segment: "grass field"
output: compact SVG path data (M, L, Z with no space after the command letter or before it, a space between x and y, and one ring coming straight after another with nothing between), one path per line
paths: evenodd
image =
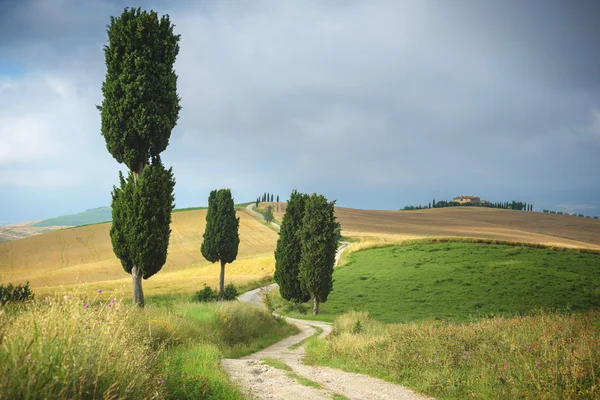
M130 290L130 278L123 270L118 259L114 255L109 237L110 223L105 223L56 231L15 241L0 243L0 282L20 283L29 280L36 292L49 291L53 287L78 283L93 283L106 290ZM200 249L205 224L206 210L193 210L174 213L171 227L172 231L166 264L158 274L143 283L147 294L158 294L176 291L192 292L202 287L202 283L217 284L219 265L209 263L201 256ZM243 211L237 211L240 220L240 243L238 259L227 267L227 281L242 283L273 273L274 267L273 251L278 234Z
M487 318L491 315L510 316L529 313L539 308L578 311L600 308L600 255L501 245L465 243L416 243L371 249L353 253L346 265L336 268L334 275L334 289L326 303L322 303L320 319L331 321L337 316L353 310L368 312L375 319L386 322L403 322L429 320L466 321L480 317Z
M221 304L176 303L168 307L152 305L142 311L111 295L104 301L96 291L81 286L69 291L61 291L54 296L32 302L23 306L15 306L0 309L0 399L34 398L54 398L59 399L82 398L229 399L245 398L230 381L220 365L221 357L238 357L254 352L298 331L296 327L288 325L263 310L236 302Z
M306 362L340 368L347 371L364 373L388 380L441 399L598 399L600 395L600 312L595 311L586 313L540 313L534 316L506 318L498 317L469 324L432 321L420 323L382 324L369 318L365 313L350 313L338 318L335 323L333 333L327 340L309 340Z

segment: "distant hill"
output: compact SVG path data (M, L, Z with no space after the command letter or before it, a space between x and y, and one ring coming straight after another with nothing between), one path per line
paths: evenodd
M446 236L484 238L524 242L539 243L550 245L570 247L582 247L600 249L600 220L576 217L572 216L477 207L464 206L407 211L364 210L336 207L336 216L342 227L342 235L354 237L387 237L389 241L434 236ZM281 221L285 212L286 203L261 203L259 208L263 209L269 204L273 206L274 217Z
M111 208L108 206L102 207L87 210L79 213L61 216L44 220L37 222L32 225L34 227L63 226L79 226L99 223L108 222L112 220Z

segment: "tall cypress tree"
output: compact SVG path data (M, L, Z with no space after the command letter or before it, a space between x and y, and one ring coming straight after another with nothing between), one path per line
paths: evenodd
M170 232L169 226L170 216L155 217L156 213L163 213L172 209L174 180L171 169L166 172L158 156L167 148L172 130L176 124L180 110L179 99L176 91L177 77L174 71L174 63L179 50L180 35L175 35L168 14L159 19L157 12L126 8L120 17L112 17L107 30L109 44L104 47L106 70L105 80L102 85L103 101L98 108L101 114L101 132L105 140L108 151L119 163L123 163L131 170L126 180L120 176L120 188L113 191L113 226L111 236L114 251L126 271L132 275L133 303L144 306L144 299L141 278L147 278L157 272L164 263ZM151 199L153 190L158 193ZM148 167L151 158L153 163Z
M201 246L201 252L208 261L213 262L220 261L221 265L218 300L223 301L225 265L232 262L237 258L239 243L239 218L236 217L234 205L230 189L212 190L209 196L205 231L203 235L204 240Z
M299 268L299 278L313 300L313 314L318 316L320 303L326 302L329 294L333 287L333 272L337 247L336 232L336 220L334 212L335 201L329 203L323 195L313 194L306 199L304 215L300 232L301 243L302 247Z
M286 211L281 224L279 235L275 252L275 268L274 279L278 283L281 295L284 299L299 302L305 302L310 299L310 295L302 285L299 279L299 267L301 256L301 243L299 233L304 215L304 208L307 195L294 190L291 194L287 204Z

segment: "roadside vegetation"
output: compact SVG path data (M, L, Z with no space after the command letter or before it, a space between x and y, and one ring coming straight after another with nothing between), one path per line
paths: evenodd
M533 398L564 399L592 399L600 397L600 311L590 311L583 313L540 312L533 315L508 318L500 317L466 323L455 323L436 321L400 324L384 324L369 317L367 313L357 312L346 314L336 319L333 332L327 340L309 340L305 362L372 375L442 399Z
M13 307L7 306L0 309L0 398L102 398L243 399L242 395L229 381L219 362L222 357L239 357L254 352L296 332L296 328L262 310L236 302L222 304L192 303L169 303L169 307L150 305L143 311L129 302L112 298L101 300L100 292L91 298L82 294L65 294L58 296L48 296Z

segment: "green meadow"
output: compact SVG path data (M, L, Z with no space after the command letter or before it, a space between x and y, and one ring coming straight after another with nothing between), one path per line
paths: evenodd
M526 315L540 309L564 311L583 311L600 307L600 256L586 253L492 244L449 242L442 243L410 242L406 244L365 250L351 254L347 264L334 271L334 288L327 302L322 304L320 320L333 321L336 316L352 311L367 311L371 317L382 322L405 322L431 320L462 322L495 316ZM275 298L273 302L289 314L297 317L314 318L300 312L310 307L296 306Z

